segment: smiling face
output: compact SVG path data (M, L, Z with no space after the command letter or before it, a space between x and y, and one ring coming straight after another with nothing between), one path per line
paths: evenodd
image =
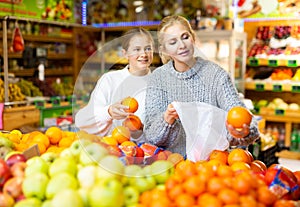
M175 68L180 71L184 71L188 68L192 67L193 63L194 65L195 60L193 56L194 52L194 44L195 42L193 36L185 26L179 23L174 23L174 24L166 28L163 32L163 44L161 45L161 49L163 53L167 54L169 56L174 60Z
M153 60L153 44L151 39L145 35L141 34L139 34L132 37L129 42L129 45L127 50L123 50L124 56L128 59L129 65L129 71L133 74L137 75L142 74L147 74L149 71L149 67L151 64Z

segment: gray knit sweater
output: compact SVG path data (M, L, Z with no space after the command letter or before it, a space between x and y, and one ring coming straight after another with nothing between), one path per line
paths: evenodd
M220 108L227 111L234 106L244 106L243 102L239 99L237 91L232 82L228 73L218 65L210 61L197 58L196 64L189 70L185 72L180 72L176 71L173 65L173 61L170 61L162 66L154 70L149 81L146 94L145 111L146 115L144 132L145 132L146 141L171 151L180 153L186 155L185 140L186 135L179 119L171 125L164 121L163 115L168 105L174 101L183 102L203 102ZM250 133L247 137L240 139L233 139L228 133L227 137L231 145L248 145L254 142L259 136L256 122L253 118L250 129Z

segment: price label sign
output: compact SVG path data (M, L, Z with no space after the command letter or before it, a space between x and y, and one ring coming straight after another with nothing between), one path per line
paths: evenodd
M300 85L292 85L291 91L293 92L300 93Z
M287 66L290 67L294 67L298 66L297 60L288 60L287 62Z
M35 101L35 104L37 108L44 108L45 104L45 102L43 101Z
M283 88L281 84L274 84L273 87L273 91L276 92L282 92L282 88Z
M249 60L249 64L252 66L258 66L259 64L259 63L258 59L252 58Z
M278 66L278 61L276 60L269 60L268 63L269 66L276 67Z
M285 110L281 109L275 109L275 115L284 115L285 114Z
M265 89L265 84L264 84L259 83L255 85L255 90L260 91L264 91Z

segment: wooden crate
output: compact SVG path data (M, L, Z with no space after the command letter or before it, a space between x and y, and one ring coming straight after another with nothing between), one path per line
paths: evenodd
M39 123L40 117L40 111L34 106L21 106L19 107L5 108L3 114L3 119L4 127L3 129L8 131L19 128L20 127L26 125L35 125Z

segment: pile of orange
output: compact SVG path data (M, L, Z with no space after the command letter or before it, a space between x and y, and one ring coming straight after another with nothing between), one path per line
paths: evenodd
M278 200L277 196L271 192L266 184L258 172L254 172L251 168L251 163L256 162L255 168L260 164L261 173L267 167L261 162L253 160L251 153L242 149L234 149L229 152L219 151L217 150L212 153L207 161L203 161L193 162L188 160L184 160L178 163L175 168L175 173L165 182L165 194L160 191L160 198L156 206L165 206L168 202L177 207L191 206L196 207L216 207L227 206L238 207L236 206L251 207L256 206L260 207L273 206ZM148 195L144 194L146 195L141 194L140 205L146 207L155 207L148 199L148 203L144 201L144 197L156 195Z
M14 142L15 148L15 150L22 152L31 147L36 144L39 150L40 154L51 151L54 152L58 153L62 151L64 149L70 146L76 138L75 134L74 132L64 131L58 127L54 126L52 126L47 129L44 133L40 131L35 131L28 133L19 135L19 140L16 142Z

